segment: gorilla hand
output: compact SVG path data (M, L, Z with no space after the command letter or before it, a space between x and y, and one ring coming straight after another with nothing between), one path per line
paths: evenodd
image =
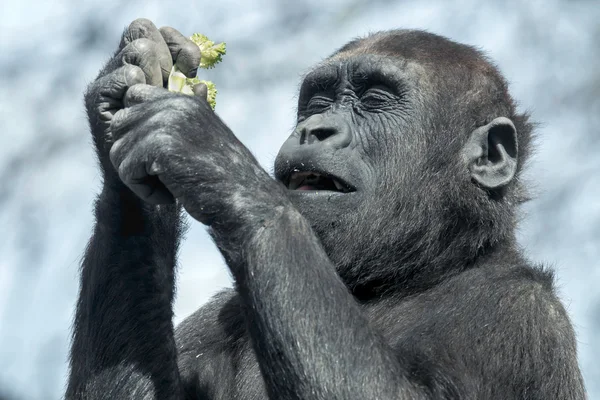
M105 178L109 180L117 178L108 158L108 153L113 141L109 126L114 114L123 107L123 96L128 88L139 83L144 83L161 87L167 80L173 64L176 63L180 70L190 77L195 76L200 60L200 52L197 46L190 40L174 29L169 27L159 29L150 21L146 19L137 19L131 23L122 36L120 45L113 57L101 71L95 81L89 85L85 97L86 108L95 144Z
M110 151L110 158L122 181L136 194L149 203L158 204L172 202L176 197L192 217L206 224L234 222L238 223L263 218L265 212L270 212L285 199L284 190L259 165L248 149L242 144L214 112L204 98L173 93L161 88L141 84L129 87L123 99L124 108L115 114L110 125L115 141Z

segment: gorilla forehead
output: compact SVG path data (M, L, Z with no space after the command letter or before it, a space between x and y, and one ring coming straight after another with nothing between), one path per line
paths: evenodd
M439 66L445 68L449 66L456 65L464 69L477 70L487 74L492 73L500 75L495 67L482 52L471 46L455 42L442 36L419 30L407 30L400 29L374 33L362 38L358 38L351 41L335 52L330 58L348 57L353 55L366 54L380 54L413 61L430 66Z
M414 83L422 95L435 97L442 92L450 96L462 93L470 94L471 105L485 103L486 108L492 105L506 105L502 112L509 112L512 101L508 93L506 81L491 60L482 52L471 46L455 42L442 36L419 30L405 30L400 29L373 33L365 37L354 39L336 51L325 61L324 65L359 59L368 60L365 64L392 72L391 63L397 67L395 73L404 75L403 80L408 83Z

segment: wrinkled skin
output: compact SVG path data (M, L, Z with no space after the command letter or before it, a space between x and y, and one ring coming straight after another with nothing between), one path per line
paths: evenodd
M225 215L232 219L244 218L246 214L254 215L262 203L255 198L261 195L260 189L277 191L277 184L270 179L246 148L214 113L205 100L198 97L170 93L164 89L148 85L139 84L128 88L123 100L125 108L116 113L109 125L114 141L110 151L110 159L121 179L134 193L147 202L155 204L168 203L177 198L193 218L208 225L225 221L218 217ZM249 200L249 209L235 205L245 198ZM264 207L277 206L277 201ZM154 181L151 177L158 177L159 181Z
M517 206L528 195L519 174L530 149L531 127L526 115L517 114L502 76L477 50L420 31L390 31L350 42L307 75L300 91L297 126L275 160L275 179L271 178L205 101L206 88L198 85L193 96L170 93L163 87L173 62L192 77L201 55L189 40L172 28L157 29L150 20L135 20L125 32L118 51L86 93L86 106L105 183L95 206L96 225L83 262L80 294L75 321L67 399L550 399L583 399L585 394L577 362L575 337L567 315L554 290L551 271L530 264L514 240ZM234 278L235 288L223 292L174 329L172 323L176 255L182 232L181 209L208 227Z

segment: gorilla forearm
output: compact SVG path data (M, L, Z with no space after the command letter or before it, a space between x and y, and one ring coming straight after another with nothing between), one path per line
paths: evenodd
M96 222L93 235L83 259L80 295L77 307L71 358L71 374L66 398L96 398L108 382L103 382L114 371L131 369L131 379L138 380L141 375L153 382L162 382L157 386L156 396L161 399L178 398L179 381L173 335L171 303L173 299L175 258L181 231L179 211L176 205L156 206L147 205L121 183L107 183L96 204L95 212ZM122 398L132 393L136 382L130 382L121 386L127 392L120 392L117 385L111 388L110 395ZM119 372L121 379L126 376Z
M272 218L248 239L244 248L245 264L231 268L249 320L249 330L270 398L303 399L328 399L371 398L386 399L409 398L428 398L425 392L418 389L422 385L409 375L407 365L402 365L393 350L371 326L361 308L340 278L308 223L292 205L277 209ZM227 237L216 233L217 245L222 248L229 246ZM431 388L443 385L430 379ZM409 361L407 356L402 361Z

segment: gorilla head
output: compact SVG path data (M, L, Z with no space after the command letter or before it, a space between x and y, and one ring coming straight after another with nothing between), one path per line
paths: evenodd
M358 297L373 295L400 281L416 290L430 285L468 266L479 256L496 253L514 241L515 206L527 198L518 176L529 151L532 127L526 115L517 114L506 83L494 65L475 49L426 32L398 30L368 36L345 45L306 76L300 90L296 129L283 146L275 162L275 177L291 189L290 196L296 206L310 222L340 274Z

